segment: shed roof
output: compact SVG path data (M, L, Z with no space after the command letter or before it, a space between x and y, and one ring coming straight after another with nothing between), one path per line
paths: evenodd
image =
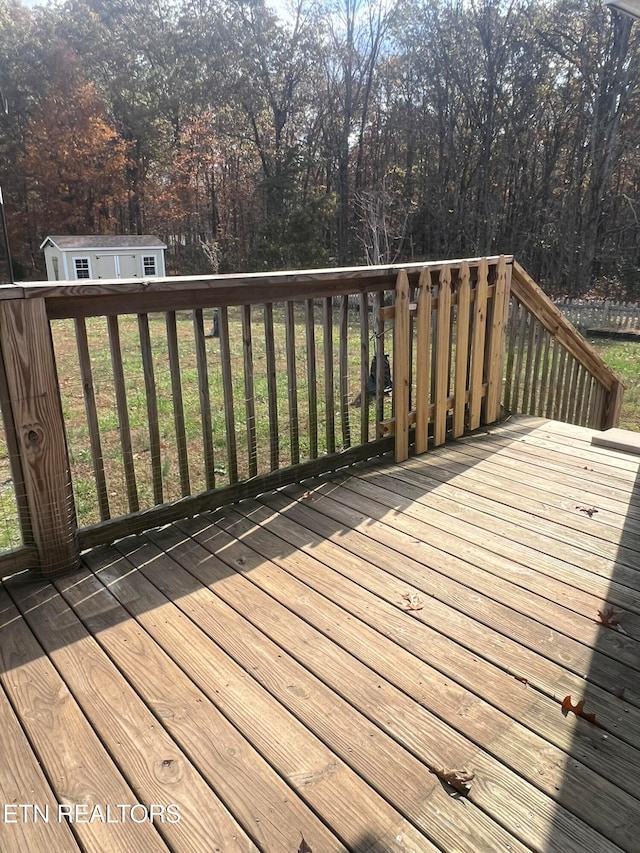
M108 249L115 250L123 248L128 249L133 248L164 249L168 247L156 236L150 235L48 235L39 248L43 249L48 242L61 250L69 250L80 249L84 250L101 249Z

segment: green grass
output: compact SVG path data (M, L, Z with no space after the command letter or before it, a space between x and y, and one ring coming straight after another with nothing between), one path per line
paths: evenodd
M622 380L626 387L624 394L619 426L624 429L640 431L640 344L633 341L612 340L599 338L590 340L591 344L601 357Z
M52 327L69 449L78 520L81 527L99 520L96 488L73 321L53 321ZM86 322L110 515L116 517L129 511L106 319L94 317ZM154 505L146 393L136 316L124 315L118 319L137 490L141 509ZM164 315L149 315L149 323L157 399L164 501L181 498L177 444L165 322ZM176 316L191 494L206 490L202 416L192 314L185 312ZM269 419L267 369L263 310L258 307L252 309L252 339L257 473L269 472L271 442L274 438ZM242 324L240 309L229 309L230 354L239 480L250 474ZM207 381L210 396L216 487L230 483L220 342L217 338L206 339ZM284 309L275 305L274 316L278 410L278 467L287 467L292 460L289 420L289 406ZM296 379L298 391L298 429L301 461L310 458L309 399L307 384L307 345L303 305L296 305L295 322ZM361 443L361 408L352 404L360 392L361 335L359 311L349 311L347 416L353 445ZM318 453L327 451L325 433L327 417L324 389L324 344L321 305L317 305L314 324L318 404ZM335 419L336 449L343 449L338 371L339 316L336 307L333 320L334 411L328 414ZM369 438L375 437L374 410L369 408ZM211 326L211 312L206 312L205 331Z

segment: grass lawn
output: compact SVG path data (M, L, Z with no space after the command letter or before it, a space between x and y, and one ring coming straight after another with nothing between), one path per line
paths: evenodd
M619 426L624 429L640 431L640 342L598 338L589 340L591 344L607 364L615 371L625 384L626 388L624 394L620 421Z
M247 404L248 387L245 382L245 349L241 309L229 308L230 364L239 480L245 479L252 474L251 460L259 474L271 470L271 449L277 446L277 465L281 468L292 464L290 384L288 380L284 306L273 306L277 419L270 418L268 368L263 309L256 305L251 311L252 376L252 410ZM221 349L219 337L206 339L206 377L198 372L192 312L179 312L176 321L191 495L207 489L205 435L212 441L215 486L223 486L230 482ZM80 526L99 521L95 476L72 320L52 322L58 372L63 394L63 411L67 433L78 519ZM353 404L360 392L361 339L359 310L351 309L348 315L348 385L344 408L351 440L343 438L339 378L340 315L338 306L334 306L333 325L334 405L328 412L325 393L323 312L321 304L316 304L313 326L317 396L318 454L327 452L326 425L328 419L335 423L336 449L361 443L361 408ZM91 318L86 322L110 517L129 513L123 455L110 352L105 318ZM141 509L154 506L152 463L146 394L137 318L129 314L118 318L135 479ZM157 402L163 494L164 502L182 497L178 460L179 453L164 314L149 315L149 328ZM296 303L294 321L295 374L297 390L297 417L300 461L310 459L310 405L308 387L308 346L304 306ZM369 438L375 437L373 405L368 410ZM204 317L204 331L211 329L212 311ZM211 431L203 418L203 407L210 410ZM248 437L251 429L255 430L255 457ZM209 397L209 407L201 392L205 387Z

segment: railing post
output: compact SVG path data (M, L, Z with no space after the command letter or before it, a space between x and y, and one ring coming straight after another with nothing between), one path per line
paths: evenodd
M410 332L409 282L405 271L401 270L397 276L395 299L395 318L393 330L393 393L395 424L395 461L400 462L408 459L409 435L408 437L409 422Z
M33 536L40 558L39 571L49 578L72 570L79 562L75 513L70 476L69 462L50 330L44 298L6 300L0 303L0 339L7 377L9 398L15 424Z
M601 429L606 430L618 426L623 398L624 386L622 382L618 381L612 385L610 390L606 393L603 410Z
M505 345L505 331L509 297L509 283L508 274L510 270L507 266L505 257L501 256L498 262L491 315L492 321L489 330L489 338L487 372L487 381L488 387L485 411L485 423L489 424L495 422L500 414L500 406L503 384L503 365Z

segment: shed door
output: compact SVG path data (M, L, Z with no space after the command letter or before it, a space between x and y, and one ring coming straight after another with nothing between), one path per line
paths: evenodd
M96 255L93 259L93 268L92 272L94 278L109 279L116 278L117 275L115 263L115 259L113 255Z
M134 254L123 254L118 255L119 269L119 278L126 278L139 277L139 273L137 260L137 256Z

